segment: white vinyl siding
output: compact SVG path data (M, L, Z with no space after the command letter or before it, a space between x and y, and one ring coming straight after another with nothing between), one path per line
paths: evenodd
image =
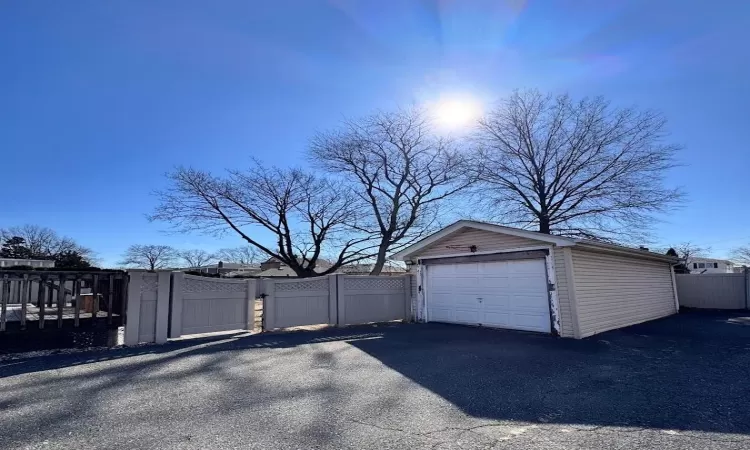
M568 283L567 278L567 274L563 249L559 247L554 247L554 260L556 284L559 307L561 329L559 334L563 337L574 337L574 333Z
M421 258L443 256L447 256L455 254L466 254L470 252L470 246L477 246L476 251L482 253L497 251L503 251L529 247L549 246L551 244L541 241L493 232L475 229L462 229L443 238L423 249L417 254L413 255L412 258Z
M576 303L581 337L590 336L594 334L667 316L676 313L670 264L631 257L626 257L579 250L573 248L572 255L574 271Z

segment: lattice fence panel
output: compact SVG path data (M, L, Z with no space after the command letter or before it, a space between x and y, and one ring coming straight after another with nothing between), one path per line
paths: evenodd
M329 290L329 282L327 278L322 278L320 279L315 279L300 281L276 282L275 287L276 292L314 291Z
M246 292L248 283L232 281L212 280L200 280L186 277L184 287L184 292L190 293L211 292Z
M404 283L404 279L400 277L346 277L344 281L344 285L346 289L355 290L367 290L371 291L384 290L402 290L405 288Z

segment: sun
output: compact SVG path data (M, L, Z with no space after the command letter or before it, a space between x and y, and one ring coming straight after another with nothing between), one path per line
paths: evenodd
M450 130L456 130L467 129L472 128L482 114L483 109L481 104L478 100L468 97L453 97L443 99L437 102L434 107L434 113L438 124L442 128Z

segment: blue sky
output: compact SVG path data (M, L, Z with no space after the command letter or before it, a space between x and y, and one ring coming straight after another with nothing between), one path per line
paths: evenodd
M670 172L668 182L685 187L690 202L656 227L657 242L671 243L689 240L712 247L715 256L725 256L731 247L750 242L750 147L746 136L750 126L750 55L746 28L750 20L750 2L669 0L649 1L550 0L442 1L191 1L135 0L47 1L1 0L0 7L0 168L3 190L0 202L0 227L29 223L49 226L95 250L106 264L114 263L129 244L167 243L182 248L201 247L211 249L242 244L238 238L163 234L164 224L149 223L144 216L155 206L151 192L164 186L163 174L178 163L213 170L243 166L253 156L278 165L303 164L307 139L317 130L333 127L343 118L361 116L375 109L430 102L446 95L472 95L488 103L515 88L531 87L576 95L604 95L617 104L660 109L667 116L673 140L686 146L679 159L685 165Z

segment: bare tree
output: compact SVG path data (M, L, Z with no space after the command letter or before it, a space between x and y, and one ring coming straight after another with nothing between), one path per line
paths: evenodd
M178 256L187 267L192 268L204 266L217 259L217 255L201 249L191 249L189 250L182 250L177 253Z
M256 248L248 245L234 248L226 248L220 249L217 253L217 258L225 262L247 265L260 262L264 259L264 255Z
M691 258L700 257L705 257L711 253L712 249L711 247L705 247L697 245L691 242L684 242L672 247L677 253L679 257L683 262L687 264Z
M90 262L94 262L94 251L79 244L69 237L61 236L51 228L35 225L28 224L20 226L15 226L4 229L0 229L0 242L15 237L23 238L25 247L27 248L32 258L45 259L50 258L54 259L58 255L62 255L76 253L84 260Z
M355 196L345 187L301 170L265 167L256 161L252 167L244 171L230 171L226 177L218 177L200 170L180 168L168 175L171 186L168 190L157 193L160 203L150 219L169 222L175 230L187 231L198 230L211 233L233 232L255 248L287 265L300 277L309 277L335 272L339 267L371 257L374 249L372 236L359 226L360 207ZM275 236L273 245L264 244L246 229L252 226L261 228ZM333 264L323 271L316 267L324 254L332 254Z
M666 171L675 166L674 156L679 147L666 143L665 120L657 113L629 108L615 108L602 98L575 101L566 95L557 96L543 95L537 91L515 92L480 121L477 137L478 148L473 168L481 180L481 195L489 201L495 218L502 217L504 222L535 228L543 233L613 240L644 238L655 213L664 212L681 200L682 194L679 190L665 187L663 180Z
M675 271L678 273L690 273L691 268L690 265L692 258L703 257L710 254L712 250L711 247L705 247L699 246L690 242L684 242L673 246L669 250L674 250L674 256L676 256L680 259L681 265L679 266L675 266Z
M743 265L750 266L750 245L738 247L732 250L731 255L732 260L738 263Z
M178 256L178 252L173 247L165 245L131 245L126 251L120 264L127 267L140 268L151 270L164 269L170 267Z
M463 158L450 139L436 136L424 111L414 109L373 115L360 120L346 123L341 129L316 135L311 146L310 159L324 169L343 176L370 211L370 220L367 225L369 232L380 236L372 274L377 275L382 271L388 253L404 248L434 230L440 209L444 201L469 185L470 181L463 170Z

